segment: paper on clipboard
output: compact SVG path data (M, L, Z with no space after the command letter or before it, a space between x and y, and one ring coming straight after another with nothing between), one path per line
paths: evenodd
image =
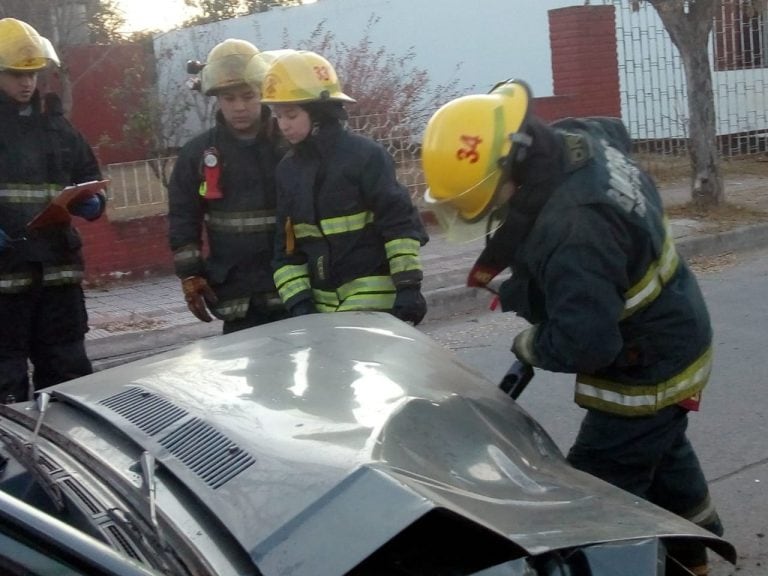
M63 188L61 192L40 212L27 224L27 229L37 229L55 225L66 225L70 223L71 217L69 210L70 205L75 204L92 196L106 187L110 180L95 180Z

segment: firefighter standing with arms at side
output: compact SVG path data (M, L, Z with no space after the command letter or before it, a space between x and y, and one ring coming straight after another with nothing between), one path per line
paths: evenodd
M482 287L507 266L513 275L500 286L501 308L514 311L533 325L514 337L513 352L522 361L545 370L576 374L575 401L587 411L567 459L572 465L688 519L719 536L724 532L697 457L685 433L689 411L698 409L700 395L709 378L712 359L712 332L707 308L694 275L676 250L658 191L650 177L628 156L632 143L621 120L601 118L569 119L548 126L529 113L530 93L525 83L509 80L487 94L466 96L443 105L429 121L423 143L423 164L429 189L428 197L449 236L476 237L489 234L487 244L470 273L468 285ZM704 546L670 545L670 554L698 576L709 574Z
M397 181L393 161L382 146L369 138L347 132L342 123L347 118L344 104L355 101L342 92L335 69L324 57L310 51L292 51L274 59L265 76L263 102L271 105L281 130L292 147L278 168L278 231L275 252L274 279L283 300L293 316L317 312L365 311L387 311L404 321L418 325L426 313L426 303L421 291L420 247L427 239L422 223L406 189Z
M83 344L88 322L82 289L83 267L80 236L68 221L31 230L26 226L65 186L101 180L99 166L91 148L79 132L64 118L59 99L53 95L46 96L46 110L41 106L41 95L37 88L38 73L59 62L51 43L25 22L12 18L0 19L0 402L21 401L29 397L28 361L33 365L33 388L38 389L91 373L92 367ZM101 216L105 206L105 195L99 189L67 206L69 213L91 221Z
M227 333L281 319L287 316L272 279L271 264L275 230L275 194L274 169L285 150L269 110L260 100L261 77L266 66L257 48L246 40L228 39L215 46L210 52L201 72L201 91L217 99L216 125L189 141L179 153L169 185L169 236L176 272L182 282L183 292L189 308L199 320L210 322L214 316L224 321L223 332ZM245 68L254 56L258 61L260 73L255 75L250 85L244 78ZM210 252L205 260L203 254L204 228Z

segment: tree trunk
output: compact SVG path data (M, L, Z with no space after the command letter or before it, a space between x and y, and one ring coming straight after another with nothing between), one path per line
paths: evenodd
M651 0L673 42L679 51L683 62L686 78L689 114L689 150L692 172L692 202L704 208L717 205L725 201L716 136L716 122L712 76L708 50L708 44L716 10L719 4L718 0Z

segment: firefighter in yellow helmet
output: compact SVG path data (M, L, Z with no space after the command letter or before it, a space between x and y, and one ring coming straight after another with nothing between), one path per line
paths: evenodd
M216 99L218 106L215 126L194 137L179 152L169 186L169 238L175 266L190 311L201 321L223 320L223 332L227 333L281 319L287 316L272 279L271 264L275 230L275 191L274 170L286 148L269 110L261 101L261 84L266 66L261 53L252 43L241 39L227 39L212 48L200 72L200 89L205 95ZM203 235L207 236L209 250L206 257L203 251Z
M293 51L278 57L270 65L264 77L264 102L270 104L283 134L292 147L277 169L278 207L278 229L274 265L274 279L283 300L294 316L310 313L365 310L386 311L407 322L418 325L426 313L426 302L420 290L422 278L420 247L427 239L422 223L407 191L397 180L392 159L382 146L368 137L348 132L341 122L347 117L344 105L355 101L343 91L335 69L325 58L313 52Z
M514 338L513 351L520 361L545 370L577 374L575 401L588 411L568 458L573 465L682 516L719 535L724 531L709 495L707 484L686 432L689 411L698 409L699 397L708 380L712 358L712 332L707 308L694 275L676 250L659 194L651 178L630 157L632 142L621 120L605 118L567 119L548 125L531 113L531 91L522 81L501 82L490 93L465 96L443 105L428 122L422 146L423 167L429 190L428 199L453 238L487 236L487 244L469 275L468 286L484 287L506 267L513 273L498 289L503 311L514 311L532 324ZM697 574L708 573L703 546L671 548L671 553Z
M59 98L51 93L42 98L37 86L39 73L60 63L51 43L27 23L13 18L2 18L0 22L0 402L21 401L29 397L28 361L32 364L32 386L37 389L91 373L92 369L83 345L88 325L82 288L83 262L80 237L73 226L65 222L28 230L27 224L44 209L62 188L75 184L101 180L101 172L91 147L63 115ZM104 192L95 187L91 195L67 207L71 215L94 221L102 214L105 204Z

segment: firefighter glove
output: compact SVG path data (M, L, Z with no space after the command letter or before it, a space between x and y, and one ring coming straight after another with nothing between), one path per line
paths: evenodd
M207 305L217 303L217 297L204 277L198 276L191 276L182 280L182 288L187 305L190 311L200 320L206 322L211 322L212 318L208 311Z
M5 232L1 227L0 230L0 252L2 252L9 248L11 244L11 240L9 236Z
M425 299L420 290L421 286L417 285L409 285L398 288L395 299L392 314L404 322L408 322L415 326L421 322L426 314L427 310L427 304Z
M94 193L94 195L69 207L69 212L73 215L78 216L90 221L98 218L102 214L103 208L103 201L100 195Z
M520 361L524 362L533 366L536 365L534 353L534 345L538 326L535 325L524 330L517 334L513 342L512 351Z
M294 317L312 314L317 312L314 302L312 299L307 298L298 302L289 308L290 316Z

